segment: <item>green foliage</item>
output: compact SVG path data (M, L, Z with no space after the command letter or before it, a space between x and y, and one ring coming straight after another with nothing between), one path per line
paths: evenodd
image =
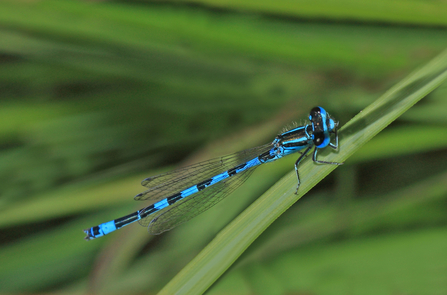
M155 293L183 281L176 290L198 279L196 287L203 291L219 277L209 294L275 294L298 293L333 294L444 294L447 289L444 282L447 257L445 235L446 215L446 85L430 93L438 76L429 73L442 73L442 62L427 65L429 72L415 74L404 92L387 92L382 101L376 98L416 68L422 66L447 47L444 3L433 1L349 2L185 1L167 3L99 1L6 1L0 2L0 293ZM84 242L82 229L125 215L148 204L132 202L132 196L143 190L138 183L146 177L188 164L268 142L286 125L305 118L310 107L323 105L342 125L340 152L323 151L320 156L325 159L349 160L317 185L333 166L317 166L307 160L300 169L303 181L300 194L315 186L299 203L293 193L295 180L291 174L295 156L259 168L243 186L217 206L169 233L152 238L137 224L92 242ZM373 136L413 103L393 104L401 99L417 99L427 96L377 136ZM182 268L181 275L169 283ZM210 268L193 268L202 264Z
M296 180L294 170L271 188L224 229L219 234L211 243L162 290L159 294L203 294L220 276L270 224L321 180L337 167L336 165L321 165L317 169L311 161L300 166L300 171L306 175L302 179L302 184L297 195L295 195ZM366 108L340 129L340 146L344 146L337 156L330 155L324 160L334 162L343 162L351 155L418 101L442 83L447 80L447 51L422 69L405 79ZM264 291L259 293L272 294L271 291ZM443 239L444 243L447 239Z

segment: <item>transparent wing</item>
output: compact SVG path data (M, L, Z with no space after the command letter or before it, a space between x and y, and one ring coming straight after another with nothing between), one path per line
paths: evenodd
M148 231L152 234L157 235L169 230L189 220L210 208L222 200L240 186L252 173L257 166L255 166L213 185L162 210L154 216L149 216L139 221L141 225L145 226L149 225Z
M139 194L134 197L135 200L151 200L153 203L161 200L175 193L197 184L214 176L235 167L252 159L269 150L273 147L271 143L263 145L225 156L205 161L152 177L150 177L142 181L142 185L149 189L144 192Z

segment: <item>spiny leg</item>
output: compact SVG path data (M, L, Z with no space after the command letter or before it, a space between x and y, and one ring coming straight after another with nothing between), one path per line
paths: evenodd
M297 160L295 164L295 169L297 177L297 186L295 194L297 194L300 184L300 179L298 170L298 166L301 160L307 156L307 154L311 148L312 147L308 147L303 153Z
M313 157L312 158L315 163L322 164L340 165L344 164L342 163L334 162L330 162L317 160L317 149L319 148L315 147L313 154Z
M336 128L334 132L335 134L335 140L336 140L335 144L329 143L329 146L334 149L336 150L338 147L338 131Z

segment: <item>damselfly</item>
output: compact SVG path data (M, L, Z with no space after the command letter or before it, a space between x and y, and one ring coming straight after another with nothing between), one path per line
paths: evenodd
M315 107L310 112L309 117L310 123L305 125L294 128L278 135L271 143L226 156L202 162L143 180L141 184L149 189L135 196L135 200L149 200L151 205L126 216L96 226L84 231L87 235L84 239L89 240L103 236L134 222L138 221L141 225L146 226L151 234L159 234L169 230L205 211L220 201L243 183L259 165L274 161L292 153L299 152L300 156L295 163L295 168L297 179L297 193L300 183L300 179L297 166L314 146L312 159L315 163L339 165L343 163L329 162L317 160L317 150L329 146L336 150L338 146L338 136L337 132L338 124L322 107ZM331 133L335 138L335 144L331 143Z

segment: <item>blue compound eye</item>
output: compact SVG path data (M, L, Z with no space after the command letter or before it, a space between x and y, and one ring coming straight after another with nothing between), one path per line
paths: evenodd
M317 147L323 144L325 140L325 136L324 133L315 133L317 134L313 134L313 139L314 143Z
M333 119L329 119L329 130L331 131L335 129L335 123Z
M329 144L330 140L329 134L328 136L327 133L318 132L320 133L314 133L314 136L313 141L316 147L319 148L323 148L327 146Z

